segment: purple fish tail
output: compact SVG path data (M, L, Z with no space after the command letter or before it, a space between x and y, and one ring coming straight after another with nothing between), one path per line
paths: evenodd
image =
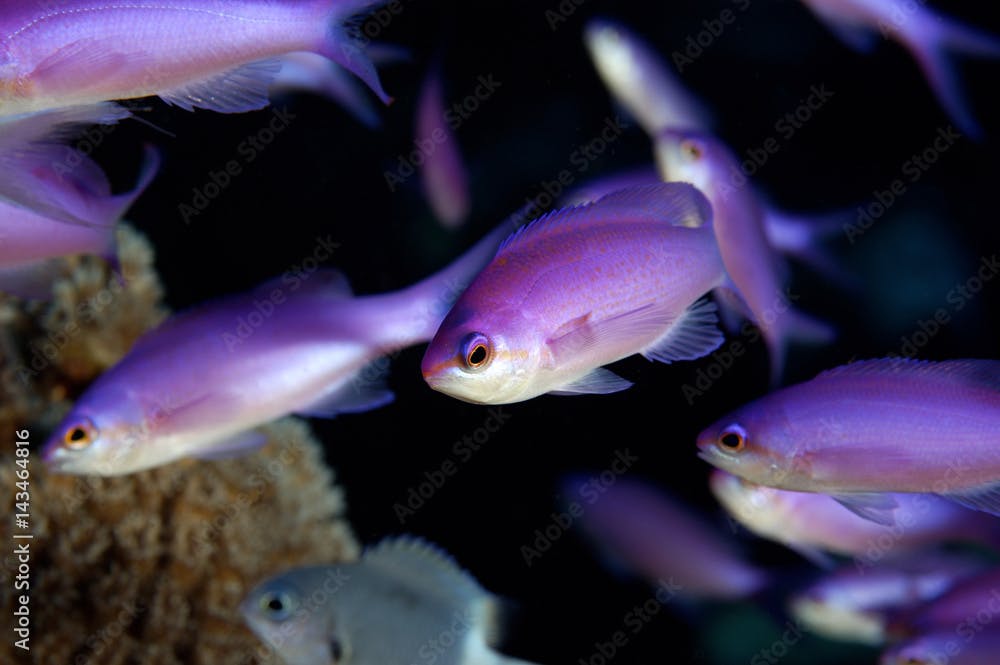
M982 127L973 115L965 96L955 64L949 60L948 53L952 52L991 58L1000 58L1000 38L985 33L980 30L940 16L928 15L925 20L912 22L915 27L902 36L905 44L915 58L941 105L962 132L975 140L981 140L983 135Z
M811 344L825 344L831 342L835 337L835 330L831 325L795 309L789 309L776 321L768 328L766 322L762 324L764 328L764 334L770 355L771 377L772 384L776 386L780 384L783 375L788 346L793 341Z
M373 61L367 52L365 42L351 35L346 21L349 17L383 4L385 0L347 0L336 3L329 17L330 25L322 42L318 47L317 52L340 65L357 76L387 105L392 103L393 99L384 91ZM323 4L330 6L329 0Z

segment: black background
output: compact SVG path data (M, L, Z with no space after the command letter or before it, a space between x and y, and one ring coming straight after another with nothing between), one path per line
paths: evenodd
M714 109L719 134L741 155L775 135L781 147L755 175L757 185L784 208L820 211L869 204L948 123L908 53L885 40L867 57L848 50L799 2L753 0L744 12L727 0L675 2L562 2L575 10L551 30L545 11L558 11L559 2L464 3L403 0L384 29L372 18L362 26L379 40L411 49L410 61L379 70L395 104L379 109L384 127L371 131L325 99L303 94L276 100L296 118L202 213L185 222L179 210L229 160L239 158L238 145L270 122L272 110L236 115L187 113L151 100L142 116L175 136L171 138L134 122L111 134L97 155L119 183L127 183L144 140L161 146L166 161L160 175L128 217L153 240L168 302L175 309L253 286L302 262L322 235L342 244L326 265L343 268L359 295L397 289L435 271L568 167L580 180L651 161L649 138L633 126L582 174L569 161L574 150L594 138L615 110L586 55L580 34L589 17L610 16L626 22L668 56L729 7L738 18L684 72L684 82ZM549 524L559 501L558 478L567 471L603 471L622 447L640 457L634 471L696 506L754 560L783 572L774 596L751 607L672 603L612 658L617 663L678 662L746 663L779 636L783 620L778 600L809 566L781 548L730 532L705 484L709 468L693 454L697 432L731 408L768 391L767 357L759 343L691 406L680 392L712 359L666 366L631 357L612 368L637 384L622 394L568 398L546 397L502 408L511 419L402 525L393 507L450 458L454 443L483 425L489 411L428 390L418 371L423 347L409 349L393 360L390 381L398 400L382 410L312 423L347 494L350 521L364 544L398 532L416 533L445 547L488 588L517 602L523 610L508 650L538 663L593 662L594 645L623 628L626 612L652 595L646 584L609 574L575 530L563 535L530 567L520 552ZM891 354L947 301L948 291L975 273L980 257L1000 253L996 194L1000 63L962 59L970 102L990 135L986 142L958 141L853 245L839 234L831 245L861 283L847 292L802 268L792 273L801 308L834 322L841 335L831 347L794 347L785 380L794 382L851 359ZM444 231L432 219L415 176L391 193L384 175L412 150L414 106L427 67L436 53L443 55L448 99L456 103L472 91L480 74L502 84L456 132L470 172L474 205L471 220L458 232ZM999 283L991 283L918 353L921 358L1000 357ZM788 140L779 137L774 124L821 83L835 96ZM874 652L832 655L828 644L804 641L791 648L785 662L875 662ZM936 5L1000 35L1000 19L972 0Z

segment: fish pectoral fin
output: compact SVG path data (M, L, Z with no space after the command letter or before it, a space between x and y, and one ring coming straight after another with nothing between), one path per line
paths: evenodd
M816 547L797 544L788 544L787 546L794 551L805 558L818 567L828 571L835 567L835 560L831 555Z
M275 59L266 59L249 63L210 77L189 83L174 89L158 92L159 96L166 102L189 111L197 107L222 113L238 113L264 108L270 103L269 91L274 79L281 67L280 61Z
M50 259L11 267L0 267L0 292L27 299L48 300L52 298L52 287L57 278L63 273L64 265L58 259Z
M940 493L939 496L968 508L1000 516L1000 482L988 484L969 489L952 491L945 493Z
M217 460L243 456L255 451L267 443L267 436L255 430L248 430L220 440L193 455L195 458L206 460Z
M718 348L724 340L724 336L717 326L716 305L708 300L701 300L689 307L669 328L666 333L650 346L640 353L649 360L670 363L681 360L691 360L704 356Z
M849 494L830 495L839 503L858 516L878 524L891 527L897 523L894 512L898 507L898 503L891 495L879 493L851 493Z
M604 394L622 391L632 386L632 382L626 380L618 376L609 370L602 368L596 368L587 374L548 393L552 395Z
M108 41L94 38L84 38L61 47L41 61L29 75L29 79L42 89L59 88L68 85L78 87L81 81L98 81L120 75L124 71L148 71L153 62L151 56L145 52L123 52L109 48Z
M332 418L342 413L357 413L364 412L385 406L394 400L394 393L384 385L384 368L370 364L363 369L350 381L333 392L325 394L315 402L295 411L298 415L322 418Z
M650 303L602 320L595 320L590 312L562 324L546 342L551 354L555 366L564 366L578 361L581 355L586 355L593 350L608 346L617 346L621 339L650 337L669 328L676 318L670 311L656 303Z

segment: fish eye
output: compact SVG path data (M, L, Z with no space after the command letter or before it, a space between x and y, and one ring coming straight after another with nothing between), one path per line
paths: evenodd
M721 449L726 452L735 453L742 451L745 447L747 442L747 436L746 432L740 425L732 424L725 428L720 435L718 439L718 444Z
M262 612L266 614L271 619L277 621L282 621L286 619L291 615L293 608L294 600L290 594L283 592L274 591L263 594L259 600L259 606Z
M680 147L683 155L691 161L699 161L703 155L703 151L700 145L696 141L686 140L681 143Z
M478 371L483 369L488 365L492 358L492 345L489 339L484 335L480 333L472 333L463 340L461 347L463 368L468 371Z
M90 446L98 437L98 430L89 419L85 418L79 422L68 428L65 432L63 438L63 443L66 448L73 450L83 450Z

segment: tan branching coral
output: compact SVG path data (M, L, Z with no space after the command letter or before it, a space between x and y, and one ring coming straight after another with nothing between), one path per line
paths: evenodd
M358 547L343 517L344 502L322 457L322 450L302 421L287 419L264 428L269 444L252 456L214 461L188 460L129 476L106 478L49 475L35 456L30 457L30 567L31 651L25 654L8 639L0 642L0 662L80 665L109 663L244 665L281 662L246 629L236 607L250 588L262 578L294 565L333 562L356 557ZM165 316L149 247L135 232L125 231L122 246L125 287L109 286L112 277L99 261L78 260L67 264L68 274L50 305L0 301L0 352L6 356L0 396L0 493L7 518L0 521L0 542L5 543L0 574L0 609L5 635L12 636L13 580L18 562L10 555L16 474L13 430L29 428L32 444L37 446L45 426L55 422L87 383L126 352L136 337ZM44 364L24 365L41 339L53 344ZM91 317L81 303L103 303L101 310ZM32 370L26 380L10 373L11 367ZM72 329L76 332L53 342L52 332ZM99 294L117 287L111 298Z

